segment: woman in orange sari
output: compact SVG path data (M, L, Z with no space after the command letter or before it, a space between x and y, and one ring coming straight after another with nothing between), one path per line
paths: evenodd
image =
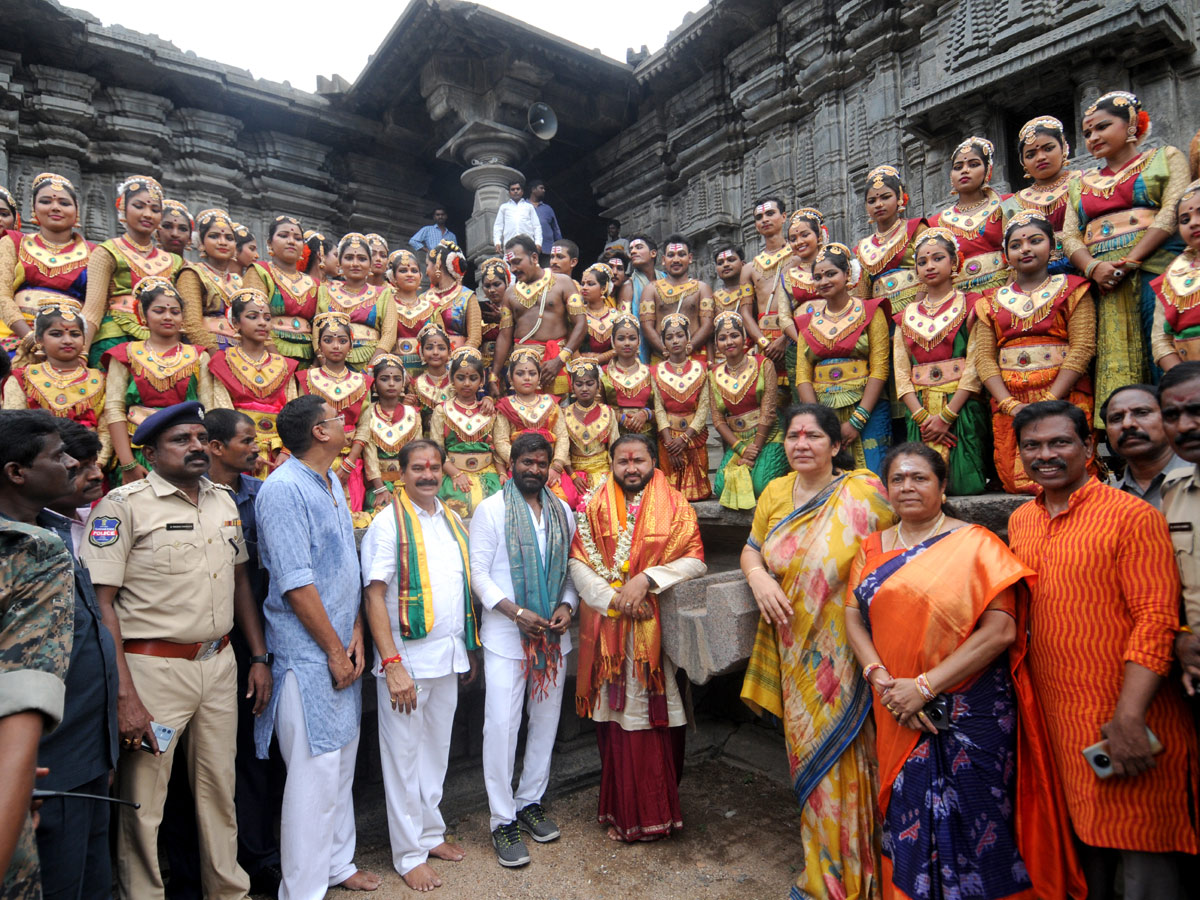
M883 894L885 898L1062 898L1083 896L1087 890L1076 861L1064 802L1024 659L1026 635L1020 603L1023 579L1032 574L988 529L952 518L942 505L948 472L940 453L924 444L910 441L891 450L882 466L888 498L900 522L868 537L851 568L845 615L847 635L873 693L883 832Z

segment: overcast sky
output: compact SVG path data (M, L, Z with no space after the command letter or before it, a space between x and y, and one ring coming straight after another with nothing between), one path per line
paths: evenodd
M155 34L197 55L250 70L253 76L291 84L303 90L315 90L317 75L339 74L352 83L405 7L405 0L357 0L346 5L296 0L290 3L245 0L207 5L193 0L59 0L65 6L86 9L107 25L119 24L136 31ZM609 0L603 3L581 0L490 0L482 4L624 62L626 47L646 45L652 52L662 47L670 30L679 27L686 12L702 8L707 0Z

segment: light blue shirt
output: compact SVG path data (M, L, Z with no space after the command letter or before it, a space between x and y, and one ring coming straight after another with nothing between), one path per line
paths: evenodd
M420 228L409 240L408 244L416 250L432 250L444 239L458 244L457 236L449 229L443 229L434 223Z
M269 589L263 606L267 647L274 655L272 674L275 685L282 685L287 671L294 672L298 681L312 756L339 750L357 736L361 709L360 680L343 690L335 690L325 654L296 615L284 594L307 585L315 585L331 624L344 645L349 645L360 606L360 570L351 516L340 483L331 470L328 474L332 491L315 471L291 456L264 481L255 501L260 563L269 572ZM254 725L257 757L266 758L275 720L276 690L269 705Z

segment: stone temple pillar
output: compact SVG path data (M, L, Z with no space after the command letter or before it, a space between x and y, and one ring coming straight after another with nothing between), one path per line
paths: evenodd
M464 251L474 266L496 253L492 239L492 229L499 206L507 200L508 185L514 180L524 180L524 176L515 166L528 156L532 140L531 136L495 122L477 120L464 125L438 152L438 157L456 162L467 167L460 179L464 187L474 193L473 212L466 225L466 239Z

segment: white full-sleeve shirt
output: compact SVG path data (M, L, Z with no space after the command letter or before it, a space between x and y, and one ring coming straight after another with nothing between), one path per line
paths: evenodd
M485 648L504 658L518 660L525 658L520 630L515 622L495 608L501 600L508 599L522 606L526 605L523 598L514 597L505 524L504 493L500 492L484 500L476 509L471 518L470 531L470 563L473 588L482 605L481 641ZM550 604L552 609L561 603L567 603L574 613L578 607L578 594L568 574L562 596ZM547 537L546 513L543 509L542 516L534 516L534 527L541 555L545 561ZM568 521L568 546L574 535L576 524L574 515L564 501L556 498L563 505ZM572 648L568 631L560 637L560 649L565 656Z
M540 221L534 206L526 200L514 201L510 199L502 204L497 212L493 228L493 244L498 244L503 248L507 241L519 234L528 234L540 250L542 243L542 231Z
M435 512L431 514L416 505L417 520L422 530L432 597L434 620L425 638L405 639L399 634L396 518L390 506L375 517L363 538L360 553L363 586L377 580L386 584L385 603L394 641L412 678L435 678L469 671L470 666L465 640L464 580L466 576L461 552L445 517L455 514L436 500ZM376 673L379 653L376 648Z

